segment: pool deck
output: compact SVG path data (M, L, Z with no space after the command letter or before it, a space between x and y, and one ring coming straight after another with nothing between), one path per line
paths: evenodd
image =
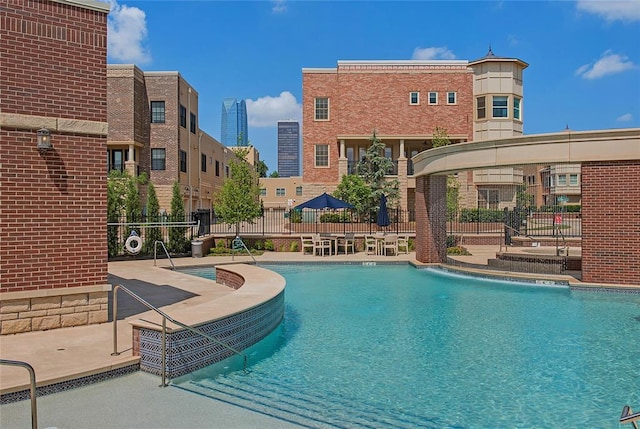
M138 357L132 355L132 330L130 320L140 318L140 311L131 315L118 322L118 356L113 356L113 324L110 323L0 336L0 358L27 362L34 367L38 387L138 364ZM165 259L158 261L156 267L153 260L110 262L108 269L111 281L116 277L125 287L130 283L142 283L153 289L153 296L162 302L162 294L175 295L176 291L183 291L199 299L213 300L234 294L234 290L205 279L199 279L169 270L169 262ZM394 256L372 256L362 252L351 255L339 255L321 257L292 253L266 252L256 258L259 263L282 262L300 263L305 262L362 262L366 261L385 262L415 262L415 252ZM28 372L22 368L0 365L0 390L2 394L28 389L29 381ZM174 259L175 266L182 267L247 262L251 262L250 256L220 257L209 256L202 258L184 258ZM497 251L497 246L467 246L473 256L455 257L462 261L478 265L486 265L489 258L494 258ZM569 276L530 275L530 277L564 280L573 284L580 284L579 280ZM169 307L180 303L180 297L168 297ZM528 276L517 273L505 273L507 275ZM545 249L536 249L537 254ZM172 313L162 306L167 313Z

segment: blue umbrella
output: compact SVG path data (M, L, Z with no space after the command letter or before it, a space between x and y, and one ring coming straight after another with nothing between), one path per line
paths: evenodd
M377 218L377 225L383 227L390 225L390 222L388 214L387 205L387 200L385 195L381 193L380 201L380 205Z
M300 210L305 208L314 209L323 209L327 208L331 209L352 208L354 207L350 204L325 193L322 194L295 207L296 210Z

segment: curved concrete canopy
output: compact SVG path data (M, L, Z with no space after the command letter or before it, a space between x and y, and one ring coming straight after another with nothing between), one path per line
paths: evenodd
M465 170L531 164L581 163L588 161L607 161L636 160L640 159L640 128L588 131L564 131L559 133L528 135L502 139L461 143L427 150L413 157L414 177L434 174L439 175Z

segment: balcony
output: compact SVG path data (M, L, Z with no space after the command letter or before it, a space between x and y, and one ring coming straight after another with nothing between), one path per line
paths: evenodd
M347 174L352 175L356 175L357 173L357 167L358 161L355 161L349 160L347 164ZM393 160L391 166L386 174L387 175L398 175L398 160Z

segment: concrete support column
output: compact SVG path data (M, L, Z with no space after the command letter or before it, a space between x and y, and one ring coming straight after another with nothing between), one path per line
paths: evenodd
M416 216L416 259L423 263L441 263L446 261L446 191L447 177L430 175L416 178L415 202Z
M399 144L400 142L399 149L399 159L406 158L405 153L404 139L400 139Z
M135 148L134 144L129 144L128 149L128 155L127 159L128 159L125 163L125 170L134 177L137 176L137 162L134 160L135 156Z
M408 192L408 188L407 165L408 161L406 157L402 156L397 160L398 166L398 174L400 205L401 210L405 211L407 210L408 200L407 196Z
M340 143L339 149L338 170L338 181L341 181L343 176L348 174L348 160L346 157L346 147L345 140L341 138Z

